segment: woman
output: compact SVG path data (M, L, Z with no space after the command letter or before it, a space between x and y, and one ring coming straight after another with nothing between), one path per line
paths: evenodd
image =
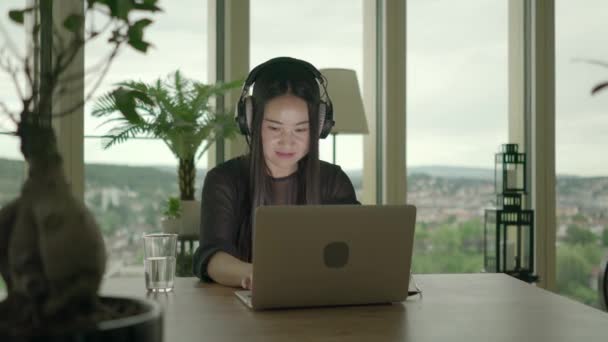
M246 80L238 107L237 121L249 144L249 153L218 165L208 172L202 189L202 203L200 245L194 256L194 273L203 280L216 282L228 286L251 288L252 278L252 223L256 207L267 205L336 204L358 204L352 184L347 175L338 166L319 160L319 137L326 137L333 125L331 102L326 93L325 80L317 69L307 62L287 57L278 57L254 68ZM252 96L248 96L248 89L254 83ZM320 99L322 91L327 100Z

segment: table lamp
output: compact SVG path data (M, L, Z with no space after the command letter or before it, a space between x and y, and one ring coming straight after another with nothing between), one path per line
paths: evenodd
M333 163L336 164L336 134L368 134L368 128L361 94L355 70L350 69L334 68L319 69L327 80L327 90L332 101L335 124L331 132L332 136L333 149Z

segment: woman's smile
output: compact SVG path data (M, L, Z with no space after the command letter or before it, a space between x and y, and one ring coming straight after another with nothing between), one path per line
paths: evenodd
M275 152L277 156L278 157L282 159L289 159L295 156L297 154L294 152L283 152L277 151Z

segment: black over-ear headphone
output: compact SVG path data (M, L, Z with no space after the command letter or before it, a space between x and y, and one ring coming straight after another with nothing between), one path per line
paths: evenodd
M289 57L277 57L261 64L254 68L249 74L243 86L242 92L236 107L237 112L235 119L242 134L247 136L251 136L251 127L254 109L252 98L249 94L249 89L255 82L258 75L264 71L268 66L281 63L292 63L303 67L307 70L311 72L318 84L321 95L325 100L321 99L318 110L319 118L319 134L320 138L326 138L330 132L335 123L333 119L333 108L331 100L327 92L325 77L311 64L305 61Z

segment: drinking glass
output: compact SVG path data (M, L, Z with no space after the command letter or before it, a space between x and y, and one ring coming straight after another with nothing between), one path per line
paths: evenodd
M176 264L177 234L159 233L143 235L144 245L144 260L145 280L147 291L160 292L168 292L173 290Z

